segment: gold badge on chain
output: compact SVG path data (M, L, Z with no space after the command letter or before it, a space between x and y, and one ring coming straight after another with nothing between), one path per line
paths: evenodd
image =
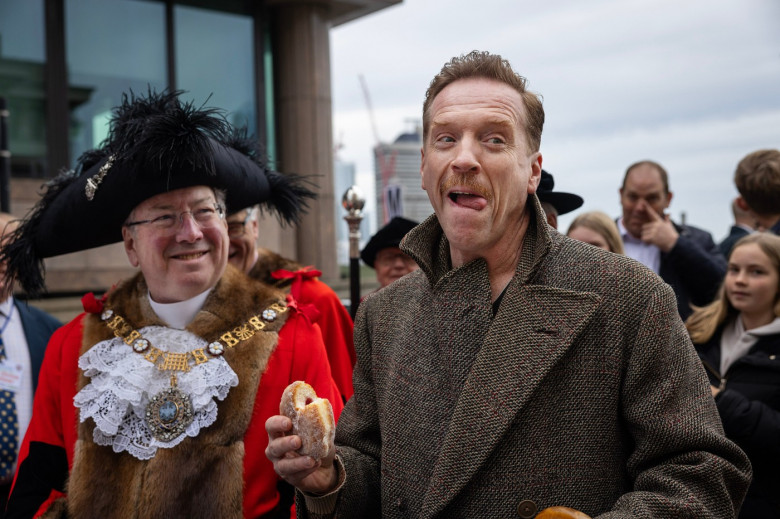
M194 413L190 397L178 388L176 375L171 375L171 386L152 397L146 408L145 418L152 434L158 441L169 442L183 434L194 419Z

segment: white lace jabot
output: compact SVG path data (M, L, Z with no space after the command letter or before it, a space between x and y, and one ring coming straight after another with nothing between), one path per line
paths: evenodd
M238 377L223 357L212 358L207 362L191 366L189 372L177 372L177 387L190 396L195 417L185 432L169 442L160 442L154 438L144 418L146 407L152 396L170 387L171 381L170 373L159 369L119 338L115 338L98 343L80 357L79 366L91 380L74 398L74 403L80 410L80 422L92 418L96 425L92 438L98 445L111 446L116 453L125 451L141 460L151 459L159 448L175 447L187 436L193 437L217 419L217 405L215 399L225 400L231 387L238 386ZM181 353L207 347L207 341L187 331L159 326L147 326L138 331L160 350Z

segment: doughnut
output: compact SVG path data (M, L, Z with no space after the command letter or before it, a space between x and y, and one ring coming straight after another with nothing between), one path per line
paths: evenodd
M280 414L287 416L291 420L293 425L292 434L297 435L301 438L301 448L297 451L302 455L310 456L316 460L325 459L335 448L334 444L335 430L335 420L330 402L326 399L317 397L316 393L312 387L303 381L295 381L284 390L280 403Z
M541 512L536 516L536 519L591 519L590 517L582 512L571 508L560 506L556 506L547 508Z

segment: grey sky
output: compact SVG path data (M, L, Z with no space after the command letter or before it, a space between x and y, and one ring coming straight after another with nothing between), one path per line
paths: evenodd
M760 148L780 148L780 2L776 0L554 0L543 2L508 0L407 0L402 4L331 30L333 82L334 138L341 145L340 158L356 163L360 184L370 184L373 171L373 133L358 77L362 73L369 88L380 139L388 142L411 127L409 119L419 119L424 92L431 78L450 57L476 49L502 54L544 99L546 122L542 140L543 166L555 176L557 190L579 193L586 200L583 208L558 220L562 232L577 212L599 208L616 217L620 212L617 190L626 166L640 159L654 159L668 168L674 198L669 211L677 221L684 210L688 223L710 230L717 241L725 235L731 222L730 201L737 194L732 181L734 167L745 154Z

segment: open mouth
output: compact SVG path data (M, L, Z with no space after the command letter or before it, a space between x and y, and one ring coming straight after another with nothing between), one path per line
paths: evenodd
M454 191L448 194L448 198L454 203L460 206L476 210L484 209L488 201L483 197L472 193Z

